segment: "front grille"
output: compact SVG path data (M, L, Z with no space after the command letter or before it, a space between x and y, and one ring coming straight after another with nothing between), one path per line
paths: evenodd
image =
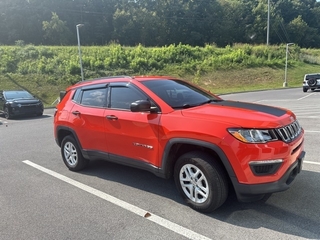
M302 129L298 122L299 121L296 121L284 127L276 129L276 130L280 137L284 142L290 142L297 138L301 133Z
M36 107L39 105L37 104L25 104L21 105L21 107L25 107L30 108Z
M37 103L26 103L22 104L17 104L19 105L12 108L12 113L15 114L32 114L40 112L42 110L42 106Z

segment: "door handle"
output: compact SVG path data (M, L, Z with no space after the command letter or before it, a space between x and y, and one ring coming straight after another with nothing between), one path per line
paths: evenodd
M119 120L117 119L119 118L114 115L107 115L106 118L110 120Z
M78 111L72 111L72 115L73 114L77 116L80 115L80 112Z

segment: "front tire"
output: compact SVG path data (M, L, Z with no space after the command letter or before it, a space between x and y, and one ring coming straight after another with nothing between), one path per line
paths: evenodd
M183 155L177 160L174 170L174 178L176 186L183 198L190 207L200 212L212 212L224 203L228 194L228 182L225 170L218 161L217 161L209 155L198 151L190 152Z
M61 147L61 152L63 160L66 166L72 171L79 171L83 169L88 165L89 161L89 160L83 157L79 147L73 136L69 135L62 140Z
M8 108L9 107L5 107L4 110L4 115L6 119L10 119L12 117Z

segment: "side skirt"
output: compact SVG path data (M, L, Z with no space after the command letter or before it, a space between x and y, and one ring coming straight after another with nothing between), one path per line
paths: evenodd
M110 162L112 162L118 164L148 171L154 174L159 177L164 178L165 178L165 174L161 173L164 172L159 168L149 163L134 159L121 156L113 154L102 152L93 151L87 150L83 150L82 152L85 158L92 160L104 160Z

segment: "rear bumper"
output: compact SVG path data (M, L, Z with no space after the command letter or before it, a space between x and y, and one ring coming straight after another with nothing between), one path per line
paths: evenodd
M295 162L291 165L283 176L277 181L269 183L259 184L240 184L236 178L231 178L236 193L239 201L251 201L260 199L266 194L283 191L287 190L291 186L294 181L295 177L299 174L302 168L303 160L305 156L305 151L302 151Z
M303 82L303 88L310 89L315 89L320 88L320 82L319 82L315 85L314 86L310 86L309 84L305 82L304 84Z
M315 86L310 86L306 85L306 87L304 84L303 88L308 89L316 89L320 88L320 86L319 85Z

